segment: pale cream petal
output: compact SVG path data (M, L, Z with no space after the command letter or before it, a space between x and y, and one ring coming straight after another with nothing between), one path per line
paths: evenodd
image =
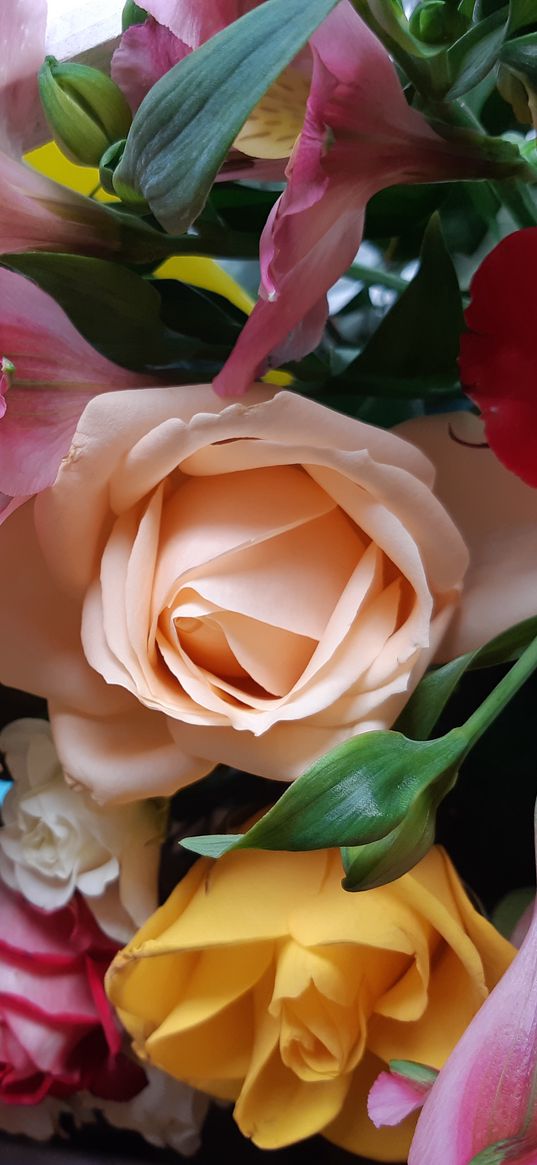
M450 659L480 646L513 624L537 613L537 491L528 486L502 466L490 449L483 447L484 436L480 420L468 414L449 414L412 420L399 427L400 434L426 452L438 471L435 491L457 525L470 551L470 565L465 581L461 603L438 653L438 661Z

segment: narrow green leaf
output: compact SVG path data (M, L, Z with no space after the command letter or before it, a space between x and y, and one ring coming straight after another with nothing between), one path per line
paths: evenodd
M512 32L527 25L533 24L537 24L537 12L535 4L535 0L510 0L509 11L510 15L509 22L509 31Z
M456 364L459 348L459 339L464 323L461 293L455 269L443 238L439 216L435 212L430 220L424 236L418 272L383 320L362 352L345 370L343 377L346 382L355 376L363 391L372 392L371 377L395 383L400 380L406 394L405 381L415 382L420 378L432 377L442 378L451 386L458 380ZM414 395L418 397L418 390L413 388Z
M445 96L447 100L453 100L476 86L494 66L508 29L508 8L502 8L474 25L452 45L447 54L449 72L454 79Z
M186 849L197 854L212 858L218 858L231 849L236 848L238 843L241 839L243 835L223 834L221 835L215 834L192 837L186 837L181 840L181 846Z
M114 175L114 184L118 194L128 202L129 189L143 195L156 217L167 230L180 234L187 230L202 209L216 175L231 145L252 109L336 4L337 0L267 0L261 6L251 11L223 30L172 68L154 85L136 113L122 160Z
M537 89L537 31L530 34L505 43L499 55L500 61L507 66L519 77L526 81L530 89L534 91Z
M494 666L516 660L537 634L537 617L532 617L503 632L481 648L468 653L428 672L413 693L397 721L396 728L411 738L424 740L429 737L438 719L465 672L469 670Z

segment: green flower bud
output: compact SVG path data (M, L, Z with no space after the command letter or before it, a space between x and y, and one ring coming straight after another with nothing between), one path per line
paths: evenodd
M99 166L99 176L101 187L109 194L116 195L116 191L113 184L113 176L115 169L121 160L125 147L126 139L121 139L109 147L102 156Z
M132 121L130 109L121 91L110 78L99 70L78 63L59 63L53 56L45 58L38 77L41 100L47 120L56 142L64 154L76 163L89 166L97 166L104 152L119 139L126 137Z
M425 0L414 9L408 25L412 34L425 43L433 45L448 44L458 39L467 30L468 24L465 18L457 9L441 0Z
M122 31L124 31L133 24L144 23L147 18L147 12L132 0L126 0L122 13Z

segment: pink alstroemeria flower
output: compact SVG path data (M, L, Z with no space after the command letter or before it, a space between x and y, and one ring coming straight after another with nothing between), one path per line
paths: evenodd
M215 391L224 396L246 391L251 382L268 368L302 356L320 341L327 312L326 293L353 261L361 241L366 202L378 191L393 184L438 181L479 175L480 163L461 139L444 140L428 124L420 113L408 106L393 65L385 49L346 0L342 0L310 39L313 69L304 125L287 168L288 184L269 217L261 239L261 295L226 365L215 381Z
M517 956L462 1036L429 1091L422 1094L423 1107L409 1153L408 1165L481 1165L537 1165L537 911L534 904L532 919ZM412 1097L405 1081L383 1072L374 1085L369 1096L369 1114L376 1125L396 1124L419 1105L419 1096Z
M150 383L147 379L114 364L99 354L77 331L55 301L29 280L15 272L0 268L0 301L2 305L0 320L0 522L28 496L42 490L54 481L60 462L67 452L79 418L87 403L95 394L113 389L142 386Z

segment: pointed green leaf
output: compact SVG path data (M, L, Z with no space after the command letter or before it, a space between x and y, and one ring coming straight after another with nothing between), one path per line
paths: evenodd
M362 352L346 369L343 377L345 381L358 376L360 385L366 377L388 378L392 381L444 375L452 384L457 378L456 363L464 321L461 294L455 269L443 238L439 217L435 212L430 220L424 236L418 272L383 320Z
M502 8L474 25L452 45L447 54L449 72L454 79L445 96L449 100L453 100L476 86L490 71L494 66L508 29L508 8Z
M186 837L181 840L181 846L186 849L197 854L212 858L218 858L228 851L236 847L241 840L243 835L223 834L221 835L216 834L212 835L202 835L195 837Z
M122 160L114 174L116 192L128 202L130 190L143 195L156 217L167 230L180 234L187 230L202 209L219 168L239 131L255 105L336 4L337 0L268 0L234 22L172 68L152 88L135 115Z

